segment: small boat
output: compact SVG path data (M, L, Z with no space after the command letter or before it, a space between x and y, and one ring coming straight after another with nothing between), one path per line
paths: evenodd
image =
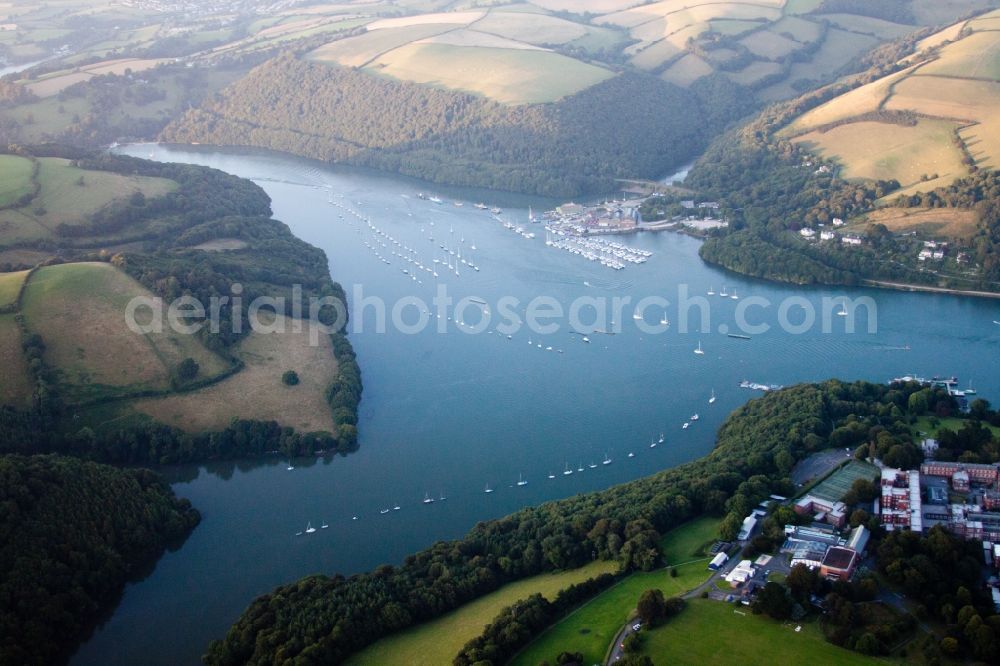
M699 418L699 414L696 413L692 415L689 420L692 422L698 421L700 417Z
M573 469L569 468L568 463L567 463L563 473L564 476L567 476L573 474Z
M432 196L428 198L429 201L436 204L442 204L443 202L439 197L435 196Z
M293 465L289 464L286 469L288 470L286 471L292 471L296 468Z
M353 521L357 521L358 520L358 516L354 515L352 518Z
M837 313L838 316L846 317L848 314L845 303L841 303L841 308Z
M704 351L702 349L701 344L699 339L698 346L694 352L695 354L700 355L704 355Z
M443 501L447 500L447 498L444 494L443 491L439 497L440 502L441 501Z
M401 507L399 505L395 505L393 508L393 511L397 511L401 510Z
M627 456L629 458L634 458L634 454L633 452L629 452Z
M480 202L481 203L476 203L474 206L475 208L481 210L485 210L488 208L485 204Z
M711 395L709 399L709 404L714 404L715 400L716 402L716 397L713 389L711 393Z
M521 474L519 474L519 478L516 485L519 486L524 486L528 484L527 480L524 480Z
M425 498L423 499L423 503L425 504L429 504L434 502L434 499L430 497L428 493L425 493Z
M638 311L640 310L635 310L632 316L633 320L642 320L643 318L642 314Z
M729 296L728 295L728 294L725 286L724 286L719 293L719 296L724 298Z
M597 464L592 462L587 466L591 469L595 469L597 468Z
M582 463L581 462L577 469L578 472L583 472L585 468L584 467Z
M550 472L548 475L548 478L551 479L556 479L555 474Z
M667 316L665 311L660 321L660 324L665 326L669 326L669 320Z
M300 536L303 535L303 532L300 531L295 533L296 536Z
M682 426L682 429L688 429L690 425L690 423L689 422L685 422Z
M713 287L710 286L707 292L707 295L711 296L715 295L715 291L714 291Z
M734 300L738 300L739 298L739 296L737 294L735 288L733 292L730 296L731 299Z
M487 494L493 493L495 491L494 490L490 488L488 482L485 487L484 493Z
M590 343L590 339L586 336L583 336L581 340L585 343Z
M964 392L965 395L976 395L977 391L973 388L971 379L968 387Z
M657 444L657 442L654 437L654 439L651 440L650 448L656 448Z
M662 443L665 441L663 432L661 432L658 441L658 443Z
M380 510L380 515L384 515L389 513L391 509L387 508L385 509Z
M328 529L329 527L330 526L326 523L324 523L321 525L321 529Z
M606 454L605 458L602 463L604 465L609 465L612 463L612 459Z
M316 532L316 528L315 528L311 526L311 522L307 522L307 527L305 531L306 534L311 534L315 532Z

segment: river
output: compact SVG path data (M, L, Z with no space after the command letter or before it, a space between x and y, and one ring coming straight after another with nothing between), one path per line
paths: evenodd
M589 344L563 326L559 333L470 334L450 324L450 333L372 332L372 314L361 317L366 329L350 335L362 369L365 388L360 413L360 451L330 460L294 461L295 471L286 471L287 461L225 463L166 469L178 494L191 500L205 518L182 547L166 554L144 580L128 585L118 608L74 657L74 664L194 664L209 641L220 637L254 597L309 573L352 573L393 562L438 540L458 537L480 520L501 516L523 506L618 484L705 455L724 416L756 394L737 386L742 379L777 385L836 377L882 381L904 374L954 374L973 381L983 397L1000 397L1000 375L985 364L1000 347L996 301L865 289L798 288L742 278L705 265L697 256L699 240L674 233L646 233L619 240L653 253L648 262L618 272L546 245L542 226L527 224L528 205L537 211L554 202L427 185L411 180L261 152L147 145L121 149L137 156L212 166L256 181L271 195L275 217L328 254L333 275L351 294L356 285L390 303L408 295L431 299L433 278L418 284L403 273L398 259L386 266L363 244L373 237L328 200L358 209L386 233L418 250L425 263L440 241L463 247L481 269L441 278L456 299L472 295L493 304L506 295L525 303L542 294L568 305L574 298L661 295L676 304L680 284L710 303L710 327L682 334L676 305L666 308L672 325L663 335L640 332L627 307L619 335L591 334ZM867 333L867 311L859 315L858 333L845 333L846 319L834 317L828 334L818 325L799 335L777 328L779 303L791 298L818 310L825 297L870 298L877 307L877 333ZM774 327L747 340L729 338L719 330L734 330L737 308L750 297L765 298L773 305L749 310L747 317ZM512 233L471 205L480 200L503 207L505 216L538 233L534 240ZM310 536L296 536L309 522L330 526ZM416 197L420 191L438 194L447 201L440 205ZM705 296L725 286L742 300ZM652 324L664 311L654 308L645 316ZM448 499L423 506L425 494ZM681 427L694 412L701 417L686 430ZM402 509L383 515L379 511L398 504ZM666 442L650 449L662 431Z

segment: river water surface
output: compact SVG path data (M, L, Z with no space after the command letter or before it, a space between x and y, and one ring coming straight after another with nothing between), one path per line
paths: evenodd
M551 296L567 306L579 297L665 296L671 327L663 334L642 333L626 308L619 335L589 334L589 345L563 323L558 333L468 334L446 320L450 332L436 333L437 319L422 333L374 332L371 311L359 318L366 330L350 334L363 374L359 452L325 461L269 461L192 466L167 470L177 493L192 500L204 519L179 551L167 553L144 580L128 586L115 613L75 655L74 664L193 664L210 640L220 637L254 597L309 573L353 573L394 562L438 540L459 537L479 520L498 517L526 505L614 485L702 456L711 449L716 429L729 412L757 394L737 386L741 380L784 385L833 377L879 381L906 374L953 374L974 382L981 396L999 399L1000 304L996 301L862 289L800 288L745 279L705 265L697 256L699 240L669 232L623 237L625 243L654 253L647 263L616 271L545 245L545 230L527 222L529 204L535 212L559 202L432 186L407 179L259 152L145 145L121 149L136 156L211 166L258 182L272 198L274 214L299 237L327 252L333 277L352 295L356 285L390 304L409 295L431 302L437 283L446 284L455 300L472 295L494 305L505 295L520 300L519 312L535 296ZM413 267L379 248L392 265L383 264L365 245L375 239L366 227L329 200L360 211L429 264L441 242L463 249L481 271L460 264L460 275L414 281L401 269ZM868 314L861 310L854 334L845 333L846 318L833 317L829 334L819 324L799 335L778 328L778 304L792 297L819 311L824 297L872 298L877 309L876 333L868 333ZM682 285L711 304L709 327L702 331L697 316L683 335L676 305ZM752 310L747 318L773 327L747 341L719 333L736 330L736 309L749 297L765 298L773 305ZM471 205L481 200L504 209L503 216L537 233L533 240L517 235ZM310 536L295 536L310 522L330 526ZM705 295L724 286L742 300ZM440 195L443 205L416 198L421 191ZM664 310L652 308L645 317L657 324ZM681 427L696 412L701 418L686 430ZM448 498L423 505L425 495ZM666 442L649 448L662 431ZM705 354L692 353L700 341Z

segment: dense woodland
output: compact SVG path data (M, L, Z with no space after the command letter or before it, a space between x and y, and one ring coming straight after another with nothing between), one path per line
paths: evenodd
M435 617L514 580L548 571L579 567L593 557L620 562L621 570L650 569L662 564L659 534L702 513L723 515L722 538L733 538L744 516L772 492L792 494L788 474L798 460L827 447L860 449L899 464L920 463L920 451L911 434L908 419L929 409L942 417L952 413L956 404L946 393L911 384L890 386L832 381L821 384L797 386L751 401L733 413L721 427L716 448L704 458L613 488L527 508L501 519L478 524L461 540L439 543L405 559L400 566L383 565L369 573L349 577L316 575L285 586L255 600L223 639L212 644L205 659L210 664L272 663L276 659L293 659L303 663L333 663L388 634ZM982 413L997 418L986 406Z
M114 604L127 579L155 560L166 547L177 546L201 518L186 499L178 499L158 475L143 469L119 469L66 457L0 455L0 664L48 664L62 662L92 627L94 617Z
M24 154L72 157L81 168L172 179L180 186L162 197L133 196L105 207L85 224L59 226L55 241L43 241L26 246L59 253L60 260L109 260L167 301L188 294L207 304L212 296L231 294L234 283L242 284L244 303L258 296L285 297L286 314L292 315L292 285L300 285L303 298L329 296L346 303L342 287L331 279L325 253L295 237L286 225L270 218L270 199L257 185L214 169L189 165L159 163L128 157L49 146L14 149ZM286 455L308 455L320 451L352 452L357 446L357 409L362 390L360 371L352 347L342 329L330 335L338 362L338 375L325 394L338 431L331 433L297 433L274 422L236 421L220 432L191 434L153 422L129 419L101 429L72 428L66 419L73 409L60 396L58 374L44 364L45 340L36 335L24 341L23 350L36 385L32 409L0 408L0 452L37 453L65 452L107 463L169 463L260 455L277 450ZM250 329L245 308L236 313L243 318L242 334L233 333L233 326L220 326L216 333L205 327L198 333L207 347L232 360L234 372L242 367L230 350ZM190 249L195 245L218 237L243 240L248 247L220 254ZM98 248L130 241L141 241L141 250L109 255ZM322 323L334 323L332 308L320 311ZM234 317L229 303L221 308L222 322ZM188 382L177 388L196 389L198 382Z
M261 65L219 95L168 126L161 136L162 140L263 147L325 160L368 166L437 182L566 197L588 192L613 191L615 178L655 177L697 154L720 128L746 112L747 98L736 85L714 78L702 81L688 91L648 75L626 72L555 103L518 106L503 105L475 95L373 76L361 71L310 62L286 54Z

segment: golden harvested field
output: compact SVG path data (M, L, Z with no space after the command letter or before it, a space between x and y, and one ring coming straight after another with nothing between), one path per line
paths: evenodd
M519 42L496 35L468 29L459 29L414 42L416 44L441 44L466 47L480 47L510 49L541 50L541 48L524 42Z
M191 247L193 249L207 251L227 251L245 249L248 245L246 242L237 238L221 238L210 240Z
M129 329L124 315L129 300L138 296L152 297L151 293L130 277L107 263L73 263L40 268L32 276L25 289L21 310L30 331L41 335L46 344L45 361L58 371L60 381L70 400L86 400L110 395L119 396L142 390L169 389L171 373L182 359L191 357L200 365L202 378L217 375L229 366L224 360L205 348L195 336L173 333L165 326L163 332L143 335Z
M25 270L21 271L8 273L0 273L0 310L9 308L14 305L19 294L22 285L29 271Z
M629 61L634 65L642 69L649 70L655 69L664 63L684 52L685 50L666 40L661 40L645 47L635 53Z
M410 44L387 53L377 59L368 67L370 71L403 80L477 93L506 104L530 104L556 101L614 76L614 72L549 51L502 49L454 46L439 44Z
M259 420L273 420L302 432L326 431L334 432L331 410L325 400L325 392L336 376L337 364L328 335L318 334L319 345L311 347L306 324L301 332L293 332L290 318L279 317L285 324L285 333L252 333L238 345L237 353L246 365L240 372L218 383L193 392L137 401L133 408L160 421L191 432L223 429L235 418L251 418ZM285 386L280 378L286 370L295 370L301 381L297 386Z
M601 14L621 11L642 4L644 0L530 0L533 5L552 11L567 11L572 12Z
M976 233L977 227L976 215L974 211L957 209L903 209L888 207L871 212L862 220L866 224L881 223L891 231L898 233L917 231L930 236L944 237L968 238Z
M368 29L374 31L385 29L408 27L417 25L440 24L467 25L484 17L486 12L480 11L468 11L464 12L449 12L422 14L395 18L382 19L369 24Z
M331 42L316 49L307 55L309 59L320 62L333 63L353 67L362 67L381 55L412 42L428 38L456 28L453 24L439 23L416 25L400 28L370 31L358 36Z
M692 54L688 54L675 63L662 74L661 78L669 82L682 87L687 86L703 76L710 74L713 71L710 65L701 58Z
M1000 106L1000 83L916 75L907 78L896 85L894 93L886 104L886 108L896 110L905 110L910 109L938 117L979 121L989 120Z
M823 133L813 131L794 140L826 158L832 158L842 165L844 178L897 179L904 188L920 183L927 190L939 184L946 184L967 173L961 161L963 155L952 143L952 132L956 125L950 121L921 119L915 127L873 122L858 122L840 126ZM921 183L921 176L938 174L937 182Z
M1000 164L1000 116L995 116L980 123L963 128L960 132L961 136L978 167L983 168L997 168Z
M919 41L917 47L920 52L940 45L947 41L953 41L959 37L964 27L963 23L959 22L945 28Z
M940 59L928 64L921 69L921 74L970 78L979 78L1000 81L1000 40L995 32L977 32L942 48Z
M807 112L798 118L785 130L785 134L793 134L878 110L879 106L888 96L892 85L909 75L914 70L910 68L882 78L843 94Z
M495 34L506 38L532 44L563 44L583 37L591 30L582 24L551 16L514 12L502 12L492 11L473 26L476 31Z
M20 407L26 406L29 401L32 391L32 383L27 364L23 355L21 333L14 314L2 314L0 318L0 367L4 368L0 376L0 405L10 405Z

